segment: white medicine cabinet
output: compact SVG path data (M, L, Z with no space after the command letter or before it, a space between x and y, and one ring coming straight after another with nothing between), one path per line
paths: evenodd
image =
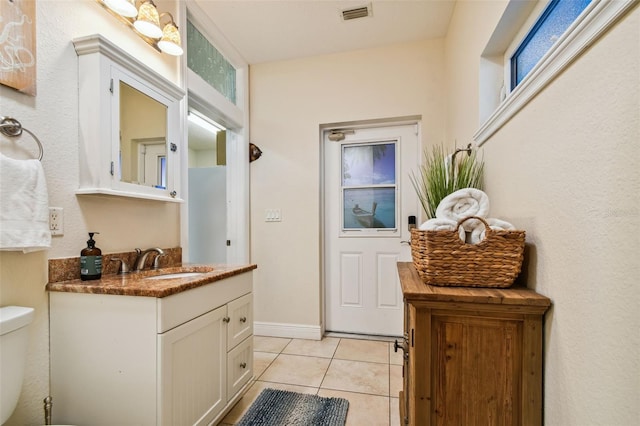
M180 148L182 150L180 124L180 103L186 92L100 35L93 35L73 40L79 63L79 143L80 173L78 194L103 194L175 202L181 202L180 190Z

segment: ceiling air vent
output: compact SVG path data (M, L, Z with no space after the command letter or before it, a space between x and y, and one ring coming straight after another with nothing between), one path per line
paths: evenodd
M345 10L342 11L342 17L344 21L361 18L371 16L371 4L359 7Z

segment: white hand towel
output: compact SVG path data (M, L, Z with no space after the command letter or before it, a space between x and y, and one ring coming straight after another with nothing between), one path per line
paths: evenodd
M440 230L451 231L455 231L457 224L456 222L447 219L433 218L420 225L419 229L421 230L442 231ZM466 233L462 225L458 230L459 236L464 243L466 238Z
M0 154L0 250L29 252L50 248L51 238L48 222L48 192L43 168L40 160L16 160Z
M469 216L478 216L484 218L488 215L490 207L489 199L486 193L478 189L472 188L463 188L448 195L441 201L436 210L436 218L448 219L457 222ZM463 223L463 226L466 231L472 231L479 221L475 220L470 220Z
M483 240L485 237L486 226L481 222L477 220L478 226L477 224L471 232L471 238L470 240L472 244L476 244ZM510 223L499 219L493 218L489 218L485 220L489 225L491 229L496 230L515 230L516 228Z

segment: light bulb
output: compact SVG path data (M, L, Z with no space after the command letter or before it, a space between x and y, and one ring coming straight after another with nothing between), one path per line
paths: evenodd
M163 52L175 56L179 56L183 54L183 50L181 46L181 42L180 35L177 28L172 21L164 26L163 31L162 39L158 43L158 48Z
M135 29L142 34L150 38L157 39L162 37L163 33L159 25L159 14L154 4L150 2L146 2L141 5L134 25Z
M132 18L137 16L138 12L134 4L135 0L103 0L103 3L110 9L122 16Z

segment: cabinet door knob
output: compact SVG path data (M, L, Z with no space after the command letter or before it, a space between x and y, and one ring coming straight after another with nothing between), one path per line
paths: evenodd
M241 362L243 363L240 363L240 367L244 369L245 369L247 365L245 362Z
M398 340L395 340L394 347L394 352L396 352L397 353L399 349L403 351L405 356L408 355L408 343L404 338L401 345L400 343L399 345Z
M243 323L245 323L247 320L247 318L243 316L243 317L240 318L240 322Z
M230 321L230 317L227 316L222 319L224 323L229 323Z

